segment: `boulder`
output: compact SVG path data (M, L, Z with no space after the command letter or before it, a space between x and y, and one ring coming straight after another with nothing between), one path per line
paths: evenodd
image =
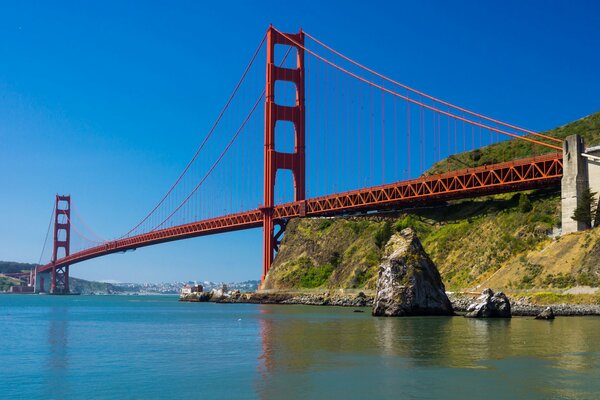
M414 231L409 227L393 235L386 246L383 260L379 267L376 295L374 300L372 314L376 316L406 316L429 315L453 315L452 305L445 292L445 288L435 265L424 250Z
M540 320L551 320L555 319L555 315L553 311L552 307L547 307L540 313L535 317L535 319Z
M494 293L492 289L486 288L476 300L467 307L467 314L464 316L471 318L512 318L510 302L506 295L502 292Z

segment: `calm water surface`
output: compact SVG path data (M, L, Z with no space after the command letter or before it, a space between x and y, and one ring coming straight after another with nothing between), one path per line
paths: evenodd
M600 399L600 317L560 318L552 322L521 318L506 320L470 320L458 317L388 319L371 317L369 313L354 313L347 308L263 305L226 305L199 303L179 303L174 297L75 296L0 295L0 398L57 399L143 399L192 397L251 399L344 399L367 398L424 399L436 398L453 399L489 398L498 399Z

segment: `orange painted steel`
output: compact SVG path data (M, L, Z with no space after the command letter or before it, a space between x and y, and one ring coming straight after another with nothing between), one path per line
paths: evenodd
M272 218L274 222L283 221L293 218L341 215L358 212L401 208L450 200L545 187L559 187L563 169L562 153L555 153L520 160L467 169L405 181L274 206ZM166 242L201 236L261 227L264 220L263 210L259 209L196 222L109 242L68 256L38 268L38 273L110 254Z
M294 43L304 44L304 33L282 35L271 26L267 32L267 58L265 100L264 150L264 202L261 208L263 215L263 281L272 263L275 249L279 246L274 231L274 195L277 171L282 169L292 171L294 182L294 201L305 200L305 116L304 53L303 49ZM293 153L284 153L276 150L276 125L278 121L288 121L294 124L295 136L295 148ZM294 107L277 104L275 89L277 81L291 82L295 85L296 93L296 99ZM294 69L277 66L275 62L275 45L283 45L295 48L297 52L296 65ZM287 38L292 37L294 44Z
M71 220L70 222L71 208L71 201L70 196L62 196L57 194L55 200L54 233L52 261L56 264L60 249L64 252L65 258L69 256L70 252ZM51 293L69 293L69 264L57 265L51 270L51 285L50 289Z

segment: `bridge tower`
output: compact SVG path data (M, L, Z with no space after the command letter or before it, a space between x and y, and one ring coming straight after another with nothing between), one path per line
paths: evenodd
M54 264L58 258L67 257L70 253L70 232L71 218L70 213L71 209L70 204L70 196L66 196L56 195L54 227L54 242L52 260ZM51 283L50 292L54 294L69 294L69 265L61 267L53 267L51 273ZM64 250L64 254L59 254L60 249Z
M275 235L273 216L275 182L277 170L289 170L293 173L294 185L294 197L295 201L305 200L305 89L304 50L299 46L304 46L304 34L301 30L298 34L281 34L272 27L267 30L267 51L265 107L264 164L264 202L261 209L263 214L263 282L271 266L281 233L285 227L280 224L280 231ZM286 153L277 151L275 146L276 140L276 125L278 121L290 121L295 127L295 147L293 153ZM292 82L296 87L296 100L294 106L287 106L276 103L275 85L277 81ZM288 68L280 67L275 64L275 45L289 46L296 49L296 68Z

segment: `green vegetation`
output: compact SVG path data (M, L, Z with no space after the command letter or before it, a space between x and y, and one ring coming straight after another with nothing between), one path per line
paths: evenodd
M28 272L37 265L36 264L24 263L13 262L7 261L0 261L0 274L9 273Z
M409 227L415 229L425 249L438 267L447 286L451 291L473 287L517 255L523 256L521 264L522 274L512 288L528 289L539 286L543 277L541 266L526 260L523 255L548 239L548 235L559 222L559 194L555 191L540 191L523 194L508 194L454 202L447 204L384 217L358 217L321 220L317 219L294 220L290 222L279 253L267 281L268 288L374 288L377 275L377 269L382 259L384 247L393 233Z
M377 216L292 220L288 226L281 248L265 284L267 288L296 288L305 287L374 289L384 247L392 234L408 227L414 228L425 249L436 264L448 290L471 289L483 284L500 289L530 290L536 288L566 288L578 285L598 286L600 281L600 230L595 229L569 238L552 239L553 229L560 226L560 195L557 189L505 194L458 201ZM543 153L551 150L520 140L508 140L503 142L453 156L434 165L427 174L432 174L484 165ZM573 134L581 134L588 146L600 144L600 112L544 133L562 139ZM584 216L589 223L593 215Z
M383 249L391 237L393 233L391 224L389 221L385 221L378 229L375 234L375 244L379 249Z
M7 291L9 290L11 286L18 286L21 282L17 279L12 278L4 276L0 276L0 292Z
M435 164L426 174L432 174L461 169L486 165L509 160L528 157L535 154L539 155L546 153L553 152L554 150L538 145L534 145L521 139L512 139L468 152L456 154ZM583 137L587 146L600 145L600 112L599 112L568 124L543 133L546 135L561 139L563 139L573 134L578 134Z
M529 289L533 287L535 279L540 275L543 269L539 264L533 264L527 261L524 256L521 256L520 259L524 266L525 272L521 279L519 287L521 289Z
M522 213L526 213L530 212L533 208L529 199L528 195L526 193L522 193L520 194L519 203L519 208Z
M335 268L330 262L320 266L313 265L311 259L307 257L300 257L296 262L297 268L292 269L283 279L295 283L300 288L316 288L322 286L327 280Z
M583 192L581 198L581 202L576 208L572 217L572 219L581 223L588 229L592 227L592 221L594 221L596 216L597 211L596 207L597 203L596 197L596 193L591 191L588 187Z
M578 280L574 276L560 272L562 273L550 274L545 277L543 281L543 284L548 287L555 288L566 288L574 286ZM583 280L586 281L585 277Z
M600 304L600 295L578 294L560 294L549 292L538 292L532 294L529 300L532 304L539 304L543 305L550 304L562 304L566 303L573 304Z
M374 288L377 268L380 262L385 245L393 233L394 228L391 220L383 218L344 218L340 219L313 219L291 220L287 227L280 250L275 260L272 270L265 282L265 288L314 288L318 287L333 288Z

